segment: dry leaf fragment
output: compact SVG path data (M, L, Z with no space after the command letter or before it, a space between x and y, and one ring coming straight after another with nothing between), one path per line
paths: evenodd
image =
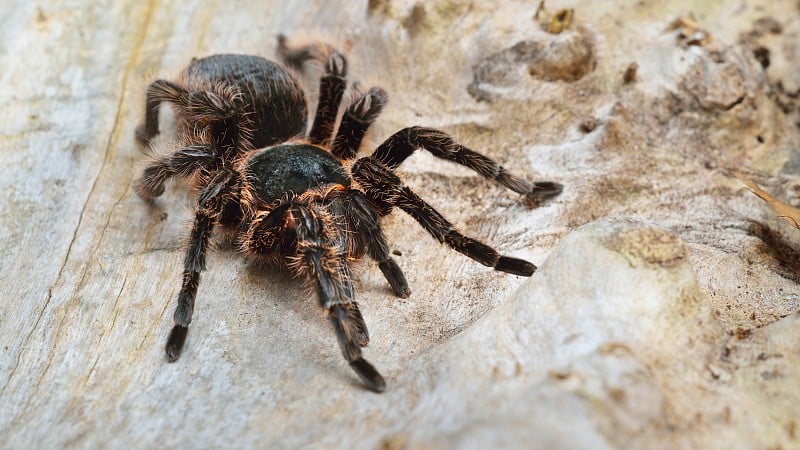
M800 209L788 205L779 201L763 190L751 180L736 176L744 183L759 197L768 203L772 209L776 212L779 217L785 220L796 228L800 228Z

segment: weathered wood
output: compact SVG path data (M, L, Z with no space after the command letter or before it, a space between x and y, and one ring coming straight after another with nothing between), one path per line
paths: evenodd
M346 448L461 446L503 438L511 445L535 441L558 448L572 441L555 425L569 419L547 411L575 411L576 443L607 445L788 447L799 446L798 416L800 233L780 220L724 169L741 169L777 198L795 206L800 203L798 101L790 94L800 87L800 15L796 1L547 2L547 9L575 8L574 24L556 38L533 20L538 2L369 1L217 2L51 2L43 5L6 0L0 8L0 293L0 435L7 448L341 447ZM675 319L675 329L656 320L635 326L635 302L610 298L593 284L633 275L612 263L629 248L624 240L611 245L609 260L584 253L578 237L530 280L493 272L435 243L408 217L396 212L383 225L412 288L410 299L394 297L375 264L365 260L356 276L357 293L373 339L365 353L387 378L390 390L381 396L365 391L344 361L321 310L287 274L251 266L224 243L209 257L185 354L176 364L166 363L163 350L178 289L192 196L176 183L152 206L140 200L131 189L143 156L133 134L142 117L146 85L158 76L173 75L193 57L225 52L274 55L278 32L295 38L321 37L348 51L351 80L387 88L391 101L369 138L373 146L402 126L438 126L522 175L565 183L561 197L531 211L516 196L464 170L420 152L402 167L405 180L465 233L540 265L567 234L587 222L611 216L634 217L668 230L682 243L652 244L647 249L682 248L696 278L703 307ZM608 341L631 339L630 354L608 363L604 347L575 351L569 332L576 323L541 286L572 282L619 332L588 330ZM640 342L653 329L696 337L698 351L670 359L671 345ZM597 396L593 382L618 372L644 377ZM569 258L597 261L597 273L584 268L564 278ZM637 422L636 398L664 402ZM770 65L764 72L753 51L769 48ZM522 308L517 318L554 316L553 322L513 320L512 307ZM625 83L622 76L633 61L639 65L634 82ZM603 299L628 310L602 310ZM679 279L692 286L686 265ZM686 362L685 373L668 366ZM582 296L565 303L578 308Z

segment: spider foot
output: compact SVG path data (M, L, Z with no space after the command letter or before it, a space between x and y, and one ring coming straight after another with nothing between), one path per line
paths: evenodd
M163 184L158 185L154 185L149 183L141 177L134 182L134 189L138 196L144 200L149 201L153 201L157 197L161 196L164 192L165 188Z
M168 362L174 362L179 358L183 347L185 343L188 332L188 327L179 325L175 325L172 329L167 340L166 349L166 354Z
M366 326L360 313L355 303L348 304L336 304L330 307L330 319L335 328L338 341L343 355L345 359L362 380L368 388L376 392L383 392L386 387L385 380L375 368L361 356L361 348L369 341L366 332Z
M363 122L371 122L375 120L380 113L382 109L388 102L388 95L386 91L379 87L371 87L366 93L361 93L357 83L353 87L358 97L348 109L348 113L352 114L354 117Z
M555 182L546 181L544 182L535 182L531 191L524 196L524 203L530 207L539 207L544 201L557 196L563 191L563 185Z
M386 279L389 283L395 295L401 298L407 298L410 296L411 292L406 279L400 268L394 260L390 259L386 261L379 263L379 267Z
M332 54L328 58L325 64L325 71L327 75L343 78L347 75L347 61L344 55L339 52L334 50Z
M369 335L366 323L358 307L357 303L353 302L347 306L349 319L352 320L353 326L353 339L359 347L366 347L369 343Z
M358 375L368 388L379 393L384 392L386 388L386 382L379 372L369 362L362 358L358 358L349 363L351 367Z
M527 261L521 259L504 256L500 256L493 269L500 271L516 275L529 277L536 271L537 267L533 264Z

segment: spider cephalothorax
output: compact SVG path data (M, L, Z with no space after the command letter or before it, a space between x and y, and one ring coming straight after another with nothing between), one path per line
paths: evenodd
M199 192L196 212L184 263L183 279L166 351L169 361L177 360L184 345L212 231L216 227L234 233L242 254L286 265L294 274L301 276L329 314L344 357L369 388L382 392L387 384L377 370L361 356L369 340L366 324L355 300L350 263L364 254L375 260L395 294L404 298L411 294L406 279L391 255L378 219L396 207L409 214L438 241L487 266L516 275L530 276L537 267L524 260L503 256L490 247L458 232L446 219L405 185L393 171L417 149L425 149L438 157L460 164L522 195L533 204L561 193L561 185L553 182L531 183L511 174L490 159L463 146L442 131L420 127L405 128L391 136L370 155L354 162L348 171L342 163L355 158L364 135L388 99L380 87L363 91L353 85L337 130L334 125L346 90L346 58L329 45L318 44L292 49L280 37L279 50L286 64L299 69L307 59L324 62L317 110L309 133L304 133L308 116L304 91L295 77L284 66L256 56L218 55L193 60L176 83L160 79L151 84L147 96L145 123L137 131L137 137L146 143L158 133L158 107L163 100L175 106L177 122L182 141L180 149L149 164L135 186L138 194L148 200L163 194L165 181L173 177L191 177Z

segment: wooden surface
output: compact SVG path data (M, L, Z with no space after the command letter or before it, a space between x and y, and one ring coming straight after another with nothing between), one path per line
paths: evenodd
M770 355L757 331L799 311L797 232L771 216L768 208L723 172L726 167L741 167L776 196L797 207L798 111L776 107L767 91L778 76L797 89L799 13L795 2L641 2L628 11L619 2L547 2L551 9L573 6L584 34L591 37L597 68L581 82L545 82L529 78L523 66L503 69L492 91L494 101L477 101L468 89L480 62L530 36L541 36L533 17L538 2L509 3L501 8L490 2L426 2L421 14L413 2L55 2L40 5L15 0L0 0L0 448L402 447L410 442L466 445L443 437L454 422L436 422L442 428L424 428L437 399L425 374L434 373L448 342L498 305L527 280L492 272L438 245L406 216L394 215L383 224L414 292L406 301L392 295L376 266L367 261L358 267L356 284L373 339L365 354L386 376L391 390L381 397L363 390L342 359L322 312L289 275L251 266L224 243L209 258L185 355L175 364L165 363L163 347L180 281L180 270L192 199L181 184L168 186L166 194L153 206L136 197L131 182L141 173L141 152L132 135L141 120L145 86L158 76L174 74L193 57L225 52L273 55L279 32L302 38L324 37L350 52L351 78L389 90L391 104L371 135L371 145L406 125L438 126L527 177L562 181L567 187L560 199L535 210L523 208L516 196L427 155L415 156L404 170L406 181L466 233L539 265L570 230L604 216L628 216L658 224L683 239L705 301L715 311L720 330L708 373L734 373L744 365L719 360L723 347L733 345ZM694 11L717 45L741 51L743 83L719 94L693 86L670 64L701 49L676 49L669 22ZM760 444L797 445L798 393L761 376L741 390L770 413L752 420L771 430ZM713 397L703 423L689 430L690 443L735 442L736 436L749 435L747 412L731 412L726 424L723 394ZM782 25L782 33L764 35L759 42L773 50L768 80L740 40L760 17L772 17ZM690 392L726 392L717 375L706 375ZM622 89L621 75L634 58L639 62L639 82ZM725 111L712 102L742 88L743 100ZM600 120L596 134L579 131L589 116ZM781 349L796 348L793 328ZM776 375L797 373L778 365ZM418 426L418 442L395 436L413 436Z

